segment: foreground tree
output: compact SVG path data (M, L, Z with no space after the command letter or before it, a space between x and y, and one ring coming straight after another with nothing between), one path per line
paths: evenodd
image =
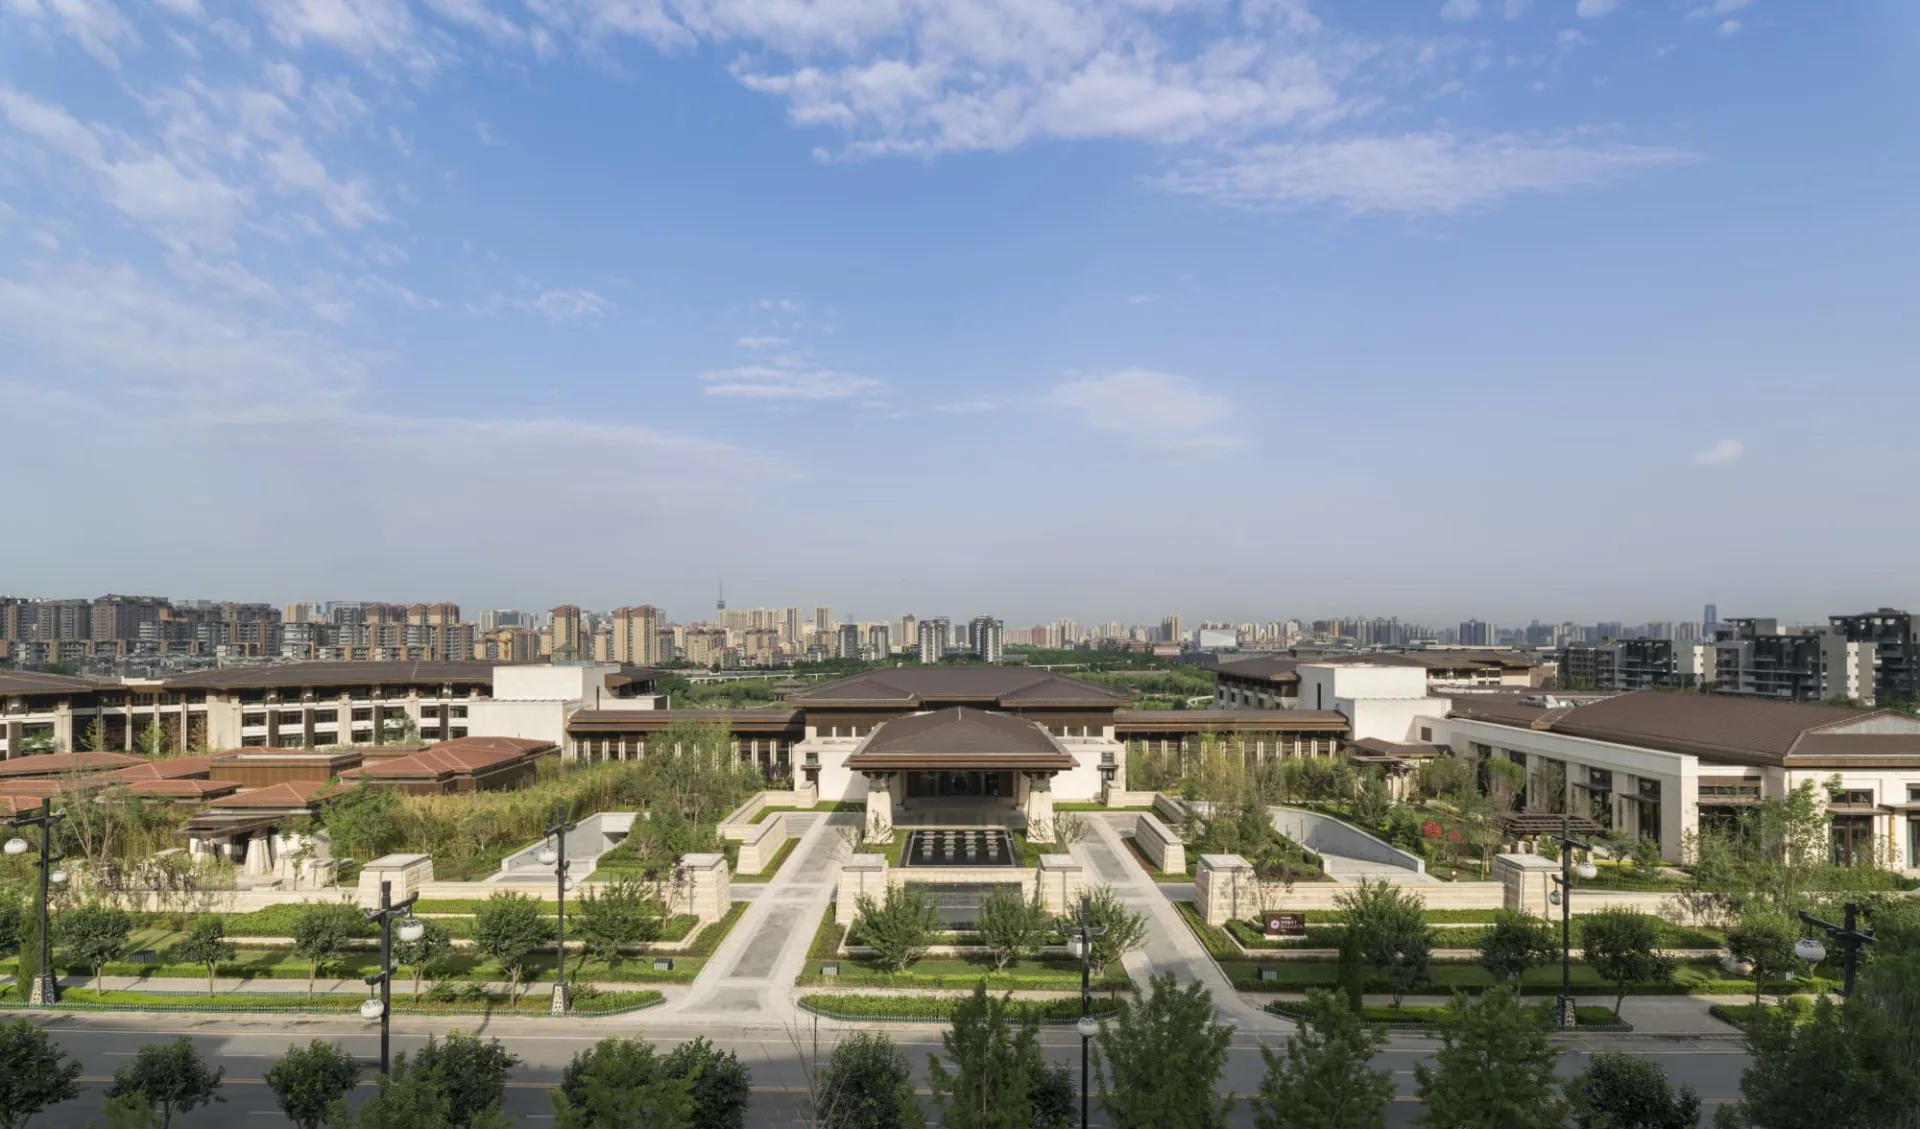
M481 1115L490 1110L498 1111L511 1069L522 1060L505 1049L498 1039L484 1040L455 1030L440 1042L431 1036L415 1058L415 1070L441 1089L447 1100L447 1118L455 1129L473 1126Z
M1093 939L1090 962L1094 976L1103 976L1108 967L1144 945L1146 938L1146 920L1144 915L1129 908L1108 885L1095 886L1086 896L1090 922L1097 927L1103 927L1106 931Z
M981 941L992 953L996 972L1002 971L1014 960L1030 958L1040 952L1052 931L1052 920L1037 888L1032 898L1023 898L1017 886L996 886L981 901L977 917L977 928Z
M1623 908L1611 908L1583 917L1583 959L1603 978L1616 986L1616 1017L1630 987L1637 984L1663 984L1671 980L1676 968L1676 961L1658 951L1655 918Z
M1415 1064L1417 1095L1428 1107L1416 1120L1429 1129L1562 1129L1567 1111L1554 1070L1560 1056L1539 1019L1519 1006L1514 989L1503 985L1489 990L1474 1002L1463 993L1455 993L1450 1012L1440 1028L1441 1046L1430 1063Z
M1152 977L1146 996L1124 1001L1118 1013L1097 1035L1095 1062L1101 1105L1116 1129L1213 1129L1226 1126L1233 1098L1214 1092L1225 1065L1234 1028L1216 1023L1211 993L1197 981L1181 989L1171 973Z
M911 1066L905 1054L882 1032L854 1032L834 1048L818 1080L818 1103L814 1115L819 1129L923 1129L926 1116L916 1093Z
M1571 1103L1576 1129L1697 1129L1701 1102L1691 1087L1683 1086L1676 1091L1663 1071L1654 1064L1636 1056L1615 1052L1600 1052L1594 1055L1587 1070L1567 1084L1566 1093Z
M219 1094L224 1075L224 1068L210 1068L188 1037L182 1037L172 1042L142 1046L133 1060L118 1067L105 1093L108 1098L132 1097L143 1101L158 1114L160 1129L171 1129L174 1115L188 1113L207 1104L225 1101Z
M557 1122L564 1129L692 1129L703 1124L695 1118L694 1077L674 1073L652 1044L641 1040L610 1037L575 1055L563 1072L561 1087L552 1092Z
M217 968L220 963L233 960L237 953L237 946L226 939L223 920L216 916L206 916L195 922L189 936L175 949L175 956L181 961L202 966L207 970L207 986L209 997L213 996Z
M641 946L660 937L662 929L659 903L651 897L645 885L631 876L622 876L581 898L573 920L581 947L581 963L590 958L600 959L613 969L630 952L638 952Z
M283 1112L298 1129L322 1129L331 1108L354 1090L363 1071L359 1060L335 1043L317 1039L304 1047L292 1046L268 1068L264 1078Z
M25 1020L0 1021L0 1129L22 1129L34 1115L49 1107L78 1097L82 1065L60 1050L45 1030Z
M1287 1040L1283 1058L1262 1045L1261 1051L1266 1067L1258 1095L1252 1101L1257 1129L1385 1129L1387 1104L1395 1090L1391 1072L1372 1068L1371 1061L1386 1044L1386 1036L1367 1027L1358 1012L1332 993L1311 990L1298 1032Z
M733 1051L720 1051L702 1036L675 1047L663 1060L668 1078L685 1081L690 1087L693 1124L702 1129L744 1129L747 1110L751 1101L751 1072Z
M314 905L295 918L291 933L294 952L309 963L308 999L313 999L317 978L322 969L340 957L348 949L350 942L365 935L368 926L362 912L354 906L341 904Z
M1335 900L1346 919L1348 929L1354 933L1362 957L1385 982L1393 998L1393 1007L1400 1007L1404 995L1427 981L1431 957L1431 939L1424 920L1424 904L1418 896L1384 880L1377 882L1363 879L1358 885L1337 895Z
M1736 925L1727 935L1728 950L1737 958L1751 964L1755 991L1755 1004L1760 1005L1766 982L1795 967L1797 960L1793 949L1801 933L1791 919L1767 903L1755 902L1744 908Z
M856 919L849 934L850 938L873 949L875 962L886 972L902 972L923 955L937 927L937 909L920 886L903 886L888 889L883 902L863 893L856 901Z
M450 1100L440 1078L411 1064L404 1053L396 1056L390 1072L377 1078L377 1092L356 1108L350 1109L344 1097L327 1114L328 1129L458 1129L450 1114ZM477 1113L467 1129L511 1129L512 1122L494 1106Z
M1016 1019L1009 1013L1010 996L991 996L980 981L971 996L955 1004L947 1033L943 1034L944 1056L954 1067L950 1072L937 1056L929 1056L929 1082L942 1129L1030 1129L1034 1119L1033 1095L1044 1065L1039 1045L1037 1017Z
M508 981L510 1005L518 999L520 986L527 973L533 955L554 937L555 924L544 917L537 902L523 894L501 891L494 894L476 908L473 930L474 947L497 964Z
M1914 1062L1905 1057L1884 1013L1857 1002L1843 1006L1824 996L1814 1004L1812 1015L1802 1018L1789 1008L1757 1013L1746 1034L1751 1063L1741 1075L1742 1103L1716 1111L1715 1129L1881 1129L1908 1124L1920 1103L1920 1082Z
M1530 913L1502 910L1497 912L1495 922L1482 945L1479 961L1499 982L1518 982L1527 970L1551 961L1558 953L1557 940L1550 925L1542 919Z
M62 914L54 922L59 945L69 956L92 970L97 999L103 998L103 970L105 964L121 959L126 954L133 920L127 912L94 902Z

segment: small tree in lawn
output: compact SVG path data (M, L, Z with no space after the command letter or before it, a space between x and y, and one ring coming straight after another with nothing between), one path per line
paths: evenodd
M505 1049L498 1039L484 1040L455 1030L443 1041L436 1041L431 1035L414 1060L415 1069L439 1087L446 1097L448 1121L456 1129L473 1126L483 1114L499 1109L511 1069L521 1060Z
M501 890L475 908L473 933L474 947L497 964L509 981L509 1005L518 1000L519 989L533 955L553 938L555 926L543 916L537 902L524 895Z
M127 912L95 902L64 913L54 923L60 947L70 956L92 970L98 998L103 998L102 982L104 965L122 958L127 952L133 919Z
M1094 937L1090 949L1090 962L1093 975L1103 977L1108 967L1145 944L1147 929L1145 915L1129 908L1109 886L1103 885L1094 888L1085 895L1090 923L1096 927L1104 927L1105 932Z
M638 952L640 946L658 939L662 931L659 903L652 899L643 883L623 876L580 899L573 919L582 948L581 962L591 957L602 960L612 969L630 951Z
M1003 971L1011 961L1033 957L1040 952L1052 930L1052 920L1037 888L1032 898L1023 898L1017 886L995 886L981 901L977 917L977 929L981 940L992 953L996 972Z
M35 1114L78 1096L82 1065L59 1049L45 1030L26 1020L0 1021L0 1129L22 1129Z
M1501 910L1496 915L1495 922L1482 945L1479 962L1496 980L1518 982L1527 969L1550 962L1557 953L1557 944L1550 925L1539 917L1523 912Z
M283 1112L298 1129L320 1129L326 1122L329 1110L357 1087L362 1071L359 1060L335 1043L317 1039L306 1046L292 1046L268 1068L264 1078Z
M207 916L196 921L186 939L176 947L175 956L181 961L202 966L207 970L207 985L209 996L213 996L217 968L220 963L233 960L237 953L237 946L226 939L223 920L216 916Z
M1233 1105L1232 1097L1214 1092L1226 1063L1233 1027L1216 1023L1212 994L1199 982L1180 987L1171 973L1153 976L1146 996L1124 1001L1114 1019L1103 1026L1096 1040L1096 1066L1101 1106L1116 1129L1223 1129Z
M1348 927L1356 933L1362 957L1386 983L1397 1009L1405 994L1427 981L1431 956L1431 938L1424 921L1424 905L1418 897L1384 880L1376 882L1363 879L1357 886L1336 896L1336 902L1346 918Z
M1440 1025L1441 1046L1430 1063L1415 1064L1416 1092L1427 1108L1416 1120L1428 1129L1560 1129L1565 1123L1566 1107L1555 1071L1560 1051L1550 1042L1545 1026L1532 1014L1520 1008L1513 987L1500 985L1485 992L1478 1001L1456 992L1448 1017Z
M209 1067L189 1038L182 1037L172 1042L142 1045L133 1060L118 1067L105 1093L108 1098L136 1097L158 1112L161 1129L170 1129L174 1114L185 1114L210 1103L225 1101L219 1094L225 1069Z
M937 910L921 887L901 885L890 888L881 902L863 893L856 901L856 919L850 932L850 938L873 949L876 963L886 972L902 972L923 955L937 926Z
M1697 1129L1701 1104L1692 1088L1684 1085L1676 1091L1663 1071L1651 1062L1633 1055L1605 1051L1594 1054L1587 1070L1566 1085L1577 1129Z
M925 1113L918 1098L908 1057L882 1032L856 1031L835 1046L819 1076L815 1122L819 1129L924 1129Z
M445 925L433 919L420 919L423 931L419 940L408 942L395 938L393 952L395 964L412 970L412 996L415 1003L419 1001L422 979L431 975L434 968L453 953L452 935Z
M321 970L346 951L351 941L364 935L368 928L365 917L357 907L343 904L324 904L310 907L295 919L291 932L294 952L309 963L308 999L313 997L317 978Z
M1671 980L1676 968L1675 960L1658 952L1655 921L1647 915L1626 909L1611 908L1583 917L1583 959L1605 980L1616 986L1616 1011L1618 1015L1626 993L1633 984L1661 984Z
M1752 965L1756 1005L1761 1003L1763 989L1766 982L1795 967L1797 960L1794 950L1800 932L1785 914L1764 903L1752 902L1744 908L1736 925L1727 935L1728 949L1735 957Z
M1016 1020L1009 1012L1010 996L991 996L980 981L971 996L959 1001L952 1010L949 1030L943 1034L944 1057L952 1064L951 1072L938 1056L929 1056L929 1082L942 1129L1028 1129L1034 1122L1033 1096L1044 1065L1038 1037L1039 1024L1036 1016Z
M1258 1094L1252 1101L1257 1129L1385 1129L1387 1104L1396 1092L1391 1072L1372 1068L1371 1061L1385 1045L1387 1036L1368 1027L1356 1011L1328 992L1310 990L1298 1033L1288 1038L1284 1058L1261 1046L1266 1068Z

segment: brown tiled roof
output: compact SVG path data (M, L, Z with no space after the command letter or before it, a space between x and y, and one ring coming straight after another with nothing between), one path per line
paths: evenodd
M163 683L170 688L228 689L238 688L335 685L391 685L456 682L492 684L494 663L473 661L425 662L338 661L227 667L182 673L167 677Z
M792 694L790 700L800 707L862 704L916 706L928 701L968 700L1009 705L1080 705L1111 708L1126 703L1127 696L1087 682L1043 670L985 665L981 666L909 666L884 668L825 683Z
M146 797L185 800L191 799L210 800L235 793L240 786L231 782L214 780L173 778L175 779L148 779L131 782L126 787L128 794Z
M129 782L163 780L181 780L208 777L213 759L209 756L186 756L148 761L126 767L111 774L111 779L120 782Z
M569 732L626 732L664 730L676 721L721 722L738 731L763 732L782 732L801 728L801 711L789 708L751 708L732 710L725 709L655 710L617 709L579 710L568 717L567 726Z
M1351 742L1349 747L1377 755L1408 759L1429 758L1441 755L1444 750L1438 746L1432 744L1391 742L1378 738L1363 738Z
M108 786L109 782L105 774L91 774L76 778L19 778L0 780L0 793L15 795L36 796L75 794L95 791Z
M962 707L956 707L888 721L880 726L846 761L854 769L947 768L1070 769L1076 763L1039 724L1008 714Z
M325 781L293 780L240 792L214 801L211 807L219 809L303 808L325 796L332 788Z
M367 765L362 770L362 774L375 779L437 777L453 774L473 774L504 763L521 760L555 748L551 743L534 740L506 738L466 738L442 743L409 755Z
M1712 761L1779 766L1792 761L1813 762L1858 755L1920 757L1920 722L1911 734L1836 732L1836 727L1851 727L1868 719L1888 719L1881 724L1903 725L1903 715L1877 710L1786 702L1708 694L1636 691L1555 709L1543 708L1536 693L1530 702L1517 697L1461 697L1452 700L1454 716L1702 757Z
M122 688L122 684L116 681L105 681L88 678L38 672L5 670L0 672L0 695L26 695L86 692Z
M0 779L57 776L73 772L103 772L146 763L143 758L123 753L82 751L73 753L41 754L0 761Z
M363 753L357 748L323 749L287 748L264 746L251 746L226 750L212 755L213 769L217 771L221 762L246 762L265 763L277 761L283 762L351 765L359 762Z
M1251 679L1264 679L1274 681L1297 681L1296 669L1304 660L1289 656L1269 656L1213 663L1202 668L1216 673Z
M1348 719L1336 710L1228 710L1208 709L1186 710L1154 710L1122 709L1115 712L1115 731L1162 730L1196 731L1209 730L1228 732L1241 728L1270 730L1279 729L1323 730L1348 727Z

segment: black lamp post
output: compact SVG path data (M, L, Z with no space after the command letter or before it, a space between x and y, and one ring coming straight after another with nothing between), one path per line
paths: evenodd
M1577 848L1592 853L1592 845L1571 838L1571 813L1563 813L1563 829L1556 839L1561 851L1562 873L1552 879L1558 887L1550 892L1548 901L1562 908L1562 990L1556 1002L1556 1023L1561 1030L1571 1030L1577 1027L1577 1011L1570 984L1570 923L1572 880L1577 870L1572 863L1572 851ZM1588 858L1578 863L1577 874L1581 879L1590 880L1597 876L1597 868Z
M12 818L7 825L12 828L37 827L41 829L38 867L40 872L39 895L40 936L41 940L40 973L30 990L28 1004L35 1007L51 1005L58 1000L57 975L51 963L51 945L49 911L51 887L66 885L67 872L52 865L64 857L52 847L54 826L66 813L52 811L52 798L43 797L39 814ZM2 849L7 856L23 855L31 848L26 840L17 836L8 840Z
M1090 906L1084 894L1078 907L1077 920L1071 924L1067 932L1070 954L1079 957L1082 963L1081 1016L1075 1025L1082 1042L1081 1115L1081 1128L1086 1129L1089 1124L1090 1062L1090 1041L1098 1033L1099 1025L1090 1015L1090 976L1092 941L1107 932L1107 927L1094 925L1090 918Z
M380 1041L379 1070L383 1076L390 1070L390 988L394 971L391 945L396 917L405 915L399 924L398 932L403 944L419 941L424 934L424 924L410 914L410 909L420 896L416 893L396 904L391 901L391 882L384 879L381 883L381 903L378 909L363 910L367 922L378 922L380 929L380 968L375 974L365 977L364 982L370 987L379 986L379 996L371 996L360 1008L362 1016L369 1019L378 1018L380 1022Z
M565 980L565 892L571 884L567 874L569 863L566 857L566 834L576 829L577 824L565 820L565 805L556 805L556 823L546 829L545 834L554 840L555 845L543 847L536 857L543 864L555 866L558 917L556 950L557 956L555 980L552 992L551 1014L564 1015L569 1009L569 1000Z
M1857 929L1858 904L1848 902L1844 907L1844 924L1838 925L1816 918L1806 911L1801 911L1798 916L1805 924L1819 928L1840 944L1843 950L1843 982L1842 995L1850 997L1853 991L1859 951L1865 946L1875 942L1872 930ZM1825 946L1816 937L1808 936L1795 945L1795 956L1817 965L1827 957Z

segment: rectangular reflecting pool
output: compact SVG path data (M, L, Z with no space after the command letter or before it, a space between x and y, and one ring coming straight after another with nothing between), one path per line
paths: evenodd
M956 829L919 829L910 831L905 841L899 865L907 867L1013 867L1019 865L1020 857L1010 832L1003 828L960 828Z

